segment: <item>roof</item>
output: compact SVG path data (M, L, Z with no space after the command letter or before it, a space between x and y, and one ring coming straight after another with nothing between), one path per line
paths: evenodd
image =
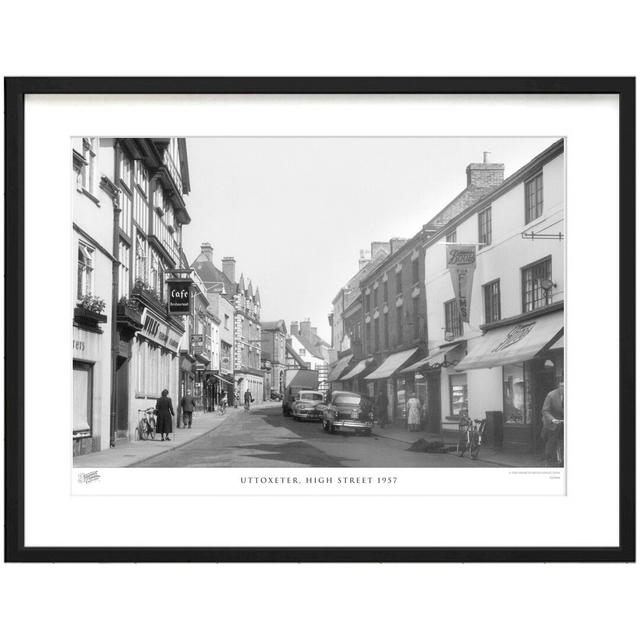
M211 262L205 258L201 260L199 256L191 265L203 282L208 292L212 293L216 292L221 294L221 283L224 288L224 295L229 298L233 297L235 293L236 285L219 269Z
M303 368L308 368L306 362L301 358L299 354L297 354L291 345L288 342L286 345L286 353L291 357Z
M331 348L329 347L331 346L318 336L316 335L312 335L310 340L305 337L300 333L292 333L311 355L321 359L325 359L325 355L322 351L321 347Z

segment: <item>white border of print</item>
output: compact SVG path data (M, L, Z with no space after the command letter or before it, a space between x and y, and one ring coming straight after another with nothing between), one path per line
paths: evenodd
M25 111L25 286L26 290L25 401L25 543L29 546L148 546L168 544L179 546L609 546L618 544L618 337L618 108L616 96L523 96L137 96L27 96ZM519 496L375 496L255 497L171 496L172 470L156 470L154 481L167 488L163 496L95 497L88 499L70 494L70 448L67 436L70 409L60 400L70 396L69 343L46 336L68 336L67 292L42 283L44 274L68 273L70 252L68 226L69 138L74 135L150 136L160 131L183 136L238 135L567 136L568 277L571 281L567 318L568 336L567 403L572 425L579 425L579 438L569 433L569 483L566 497ZM609 312L605 323L593 315L593 297ZM598 375L593 375L592 345L604 342L611 348L598 348ZM45 421L42 407L59 407L53 422ZM607 233L595 244L593 230L602 228L605 213ZM47 333L41 325L42 309L48 310Z

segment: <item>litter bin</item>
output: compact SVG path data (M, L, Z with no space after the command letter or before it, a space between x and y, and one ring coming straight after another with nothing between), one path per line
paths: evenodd
M486 428L487 442L489 445L499 449L503 446L503 411L486 411Z

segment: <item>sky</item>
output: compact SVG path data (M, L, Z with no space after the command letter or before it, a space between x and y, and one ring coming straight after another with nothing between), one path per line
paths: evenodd
M215 264L220 267L222 256L235 256L237 280L242 272L260 291L263 321L283 319L287 323L309 317L321 337L330 342L329 315L333 298L358 269L360 250L369 248L372 241L387 241L392 237L411 237L466 187L466 165L482 161L484 151L489 151L488 161L504 163L507 178L558 138L268 138L187 138L191 193L185 198L192 221L183 231L183 247L190 263L198 256L202 242L212 243Z

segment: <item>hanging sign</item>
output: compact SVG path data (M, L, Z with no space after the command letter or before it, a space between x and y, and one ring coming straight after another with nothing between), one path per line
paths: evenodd
M190 315L191 311L191 280L178 280L167 280L168 290L168 313L172 315Z
M469 317L473 279L476 263L476 249L475 245L460 245L447 245L447 266L450 272L455 295L460 313L463 322L469 323Z

